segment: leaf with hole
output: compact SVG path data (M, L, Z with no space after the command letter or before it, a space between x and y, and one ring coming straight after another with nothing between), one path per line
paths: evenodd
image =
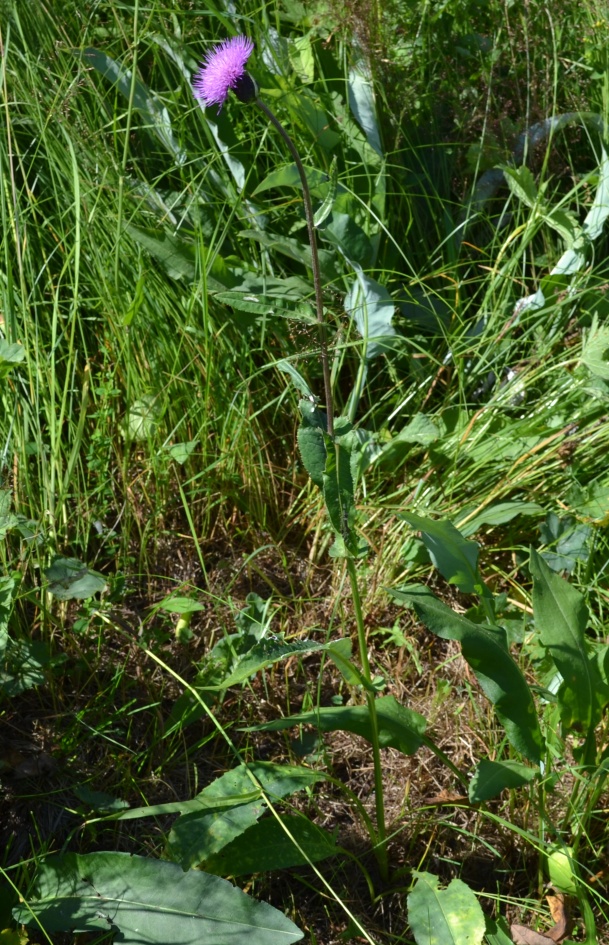
M465 883L458 879L453 879L445 889L439 889L439 877L429 873L416 871L412 872L416 881L415 886L408 896L408 920L417 945L481 945L484 937L486 926L484 914L474 893Z
M124 945L140 945L144 942L162 945L191 945L195 942L208 942L214 945L232 945L247 938L249 945L287 945L303 938L300 930L280 912L266 903L257 902L225 880L199 871L184 871L175 864L124 853L103 852L80 855L71 853L47 858L38 871L33 895L26 904L13 909L14 918L20 923L37 928L42 927L47 933L66 932L113 932Z

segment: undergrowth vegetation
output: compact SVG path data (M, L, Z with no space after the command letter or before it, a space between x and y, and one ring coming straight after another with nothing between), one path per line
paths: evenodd
M0 2L0 195L2 219L0 338L0 943L155 942L339 943L609 943L608 851L609 560L609 270L606 223L609 212L609 18L602 3L523 0L270 0L266 4L148 0ZM219 111L196 102L191 79L213 45L239 34L255 40L247 73L299 152L313 205L321 290L316 297L301 178L286 140L260 108L230 96ZM331 387L326 391L321 361L327 345Z

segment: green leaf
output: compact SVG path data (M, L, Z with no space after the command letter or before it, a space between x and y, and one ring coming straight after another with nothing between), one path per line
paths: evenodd
M169 276L174 279L184 278L189 282L193 282L196 275L196 247L191 243L186 241L163 230L137 227L128 223L125 227L126 232L149 253L159 261Z
M369 238L360 226L353 220L349 214L333 211L330 222L319 232L323 238L337 246L353 266L359 265L366 268L371 265L374 254L373 246Z
M18 343L10 344L4 339L0 339L0 380L5 378L17 364L22 363L25 359L25 350L24 346Z
M236 877L253 873L284 869L321 861L336 854L336 837L316 825L301 815L284 815L280 817L280 823L274 816L264 818L207 860L204 864L205 870L219 875ZM289 837L282 824L289 830Z
M291 163L280 167L272 171L256 188L253 192L253 197L265 191L282 187L286 187L301 188L301 178L297 167L295 163ZM309 187L312 192L319 188L319 187L328 183L328 175L322 171L316 168L304 166L305 174Z
M132 101L133 109L141 114L145 121L147 129L153 131L166 149L174 156L177 165L181 165L187 160L186 152L180 148L174 137L169 112L160 99L140 80L136 78L134 83L131 71L126 69L105 53L92 47L87 47L81 50L72 50L75 54L91 65L117 88L128 101Z
M124 853L103 852L83 855L69 854L48 857L37 874L34 897L13 911L16 921L38 928L38 921L47 932L113 931L122 943L140 945L144 942L162 945L190 945L194 942L208 942L214 945L231 945L246 940L251 945L284 945L302 939L302 933L284 915L265 903L259 903L225 880L197 871L184 872L175 864Z
M156 609L170 613L177 614L190 614L199 611L205 610L204 605L190 598L179 596L169 596L156 605Z
M287 729L300 724L311 724L323 732L338 731L348 731L372 741L372 730L367 706L348 706L346 707L321 707L314 710L245 729L247 731L277 731ZM376 705L379 730L379 740L381 747L394 747L406 754L413 754L420 748L427 723L423 716L399 704L393 696L384 696L376 699Z
M15 586L15 582L11 577L4 576L0 578L0 663L3 661L8 641L8 623L12 611L13 599L13 594Z
M255 240L271 251L281 253L311 269L311 252L310 247L293 238L281 234L268 231L244 230L239 233L239 237ZM320 249L318 253L321 274L324 281L331 282L340 277L341 273L337 265L336 253Z
M203 862L216 853L255 823L266 809L265 801L262 797L229 810L211 812L199 811L182 815L174 824L169 836L168 851L172 859L177 860L185 870ZM276 765L271 763L255 762L247 766L241 765L221 776L199 794L206 802L244 793L259 785L273 800L281 798L312 785L325 777L321 773L300 767Z
M592 325L586 335L582 348L581 362L585 365L592 374L605 380L609 380L609 325L599 325L597 313L593 315Z
M413 608L423 623L440 638L457 640L461 642L463 656L474 672L482 689L492 703L512 745L533 763L539 763L543 744L532 695L522 673L508 652L505 631L473 623L454 611L439 600L425 587L412 586L408 588L388 590L393 598Z
M166 447L165 448L174 460L182 466L192 454L198 445L199 441L197 440L183 442L172 444Z
M44 669L50 664L50 657L47 645L43 642L25 639L16 641L6 638L5 667L0 666L0 693L10 698L44 683L46 678Z
M159 409L156 397L150 394L144 394L141 398L137 399L131 406L128 412L125 422L125 431L130 438L139 442L147 440L154 432L159 419Z
M288 41L288 52L291 65L301 81L306 84L314 82L314 57L311 42L311 34L307 34Z
M417 413L411 419L397 434L393 439L378 450L369 465L380 463L389 466L394 471L408 454L413 444L417 444L426 447L437 440L441 436L437 425L426 415Z
M458 530L465 537L474 534L484 525L497 526L511 521L519 515L534 516L544 515L544 509L537 503L518 500L513 500L494 504L486 507L466 520L463 524L458 523Z
M312 652L317 652L325 649L328 645L309 640L293 639L289 641L280 636L269 635L257 643L242 656L235 664L230 674L217 685L202 687L207 690L221 690L240 683L249 678L262 669L294 655L302 656Z
M578 882L578 873L576 861L573 858L573 849L565 845L561 845L553 850L547 857L547 863L548 873L552 886L559 892L569 895L577 895L579 889Z
M355 517L354 490L349 454L343 446L336 442L328 441L325 468L322 478L324 498L329 517L334 530L342 537L348 549L350 544L352 526Z
M485 915L486 926L485 937L486 945L513 945L513 941L506 920L501 916L494 920Z
M290 361L284 360L283 359L276 362L276 367L282 372L289 375L298 391L306 398L313 402L314 397L310 388L305 379Z
M364 358L370 360L390 350L397 333L392 321L395 306L386 288L366 275L359 266L355 265L356 276L344 300L345 311L355 323L360 334L364 339Z
M507 166L502 167L504 176L511 192L531 209L535 208L539 200L539 196L533 175L529 168L524 165L518 168Z
M479 547L478 543L464 538L449 520L436 521L410 513L401 513L400 517L409 523L413 529L418 530L435 566L450 584L455 584L463 593L483 595L485 590L478 569L478 559Z
M287 300L271 295L265 295L233 290L216 293L213 297L219 302L228 305L238 311L270 317L287 318L297 321L303 321L311 324L315 322L315 317L312 307L306 302L291 301L286 305Z
M480 803L497 796L506 788L513 789L532 781L539 772L537 768L532 768L515 761L494 762L483 758L477 765L469 785L468 794L471 803Z
M563 680L557 695L560 706L562 723L569 729L575 727L587 737L587 761L591 762L594 749L593 740L593 730L600 721L604 707L609 703L609 684L601 676L596 662L589 653L585 636L589 618L588 609L582 596L575 588L552 571L540 555L531 550L531 572L533 576L533 605L534 617L541 644L546 647Z
M348 90L349 106L358 123L364 132L369 145L381 158L383 153L374 97L374 86L367 59L360 57L357 62L349 71Z
M315 212L313 221L315 227L320 227L332 211L338 189L338 165L336 156L333 156L329 174L329 185L325 196L322 203Z
M458 879L453 879L444 891L439 888L439 877L426 872L412 871L417 883L408 896L408 920L417 945L478 945L482 943L486 927L484 915L475 895L465 883Z
M300 426L297 435L297 441L303 465L316 486L323 492L324 486L324 476L327 455L324 435L322 431L303 422Z
M49 583L46 589L59 600L84 599L89 599L106 588L106 582L104 577L77 559L71 558L55 557L49 567L43 571Z

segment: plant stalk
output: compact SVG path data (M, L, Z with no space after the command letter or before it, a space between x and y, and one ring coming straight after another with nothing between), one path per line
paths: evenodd
M328 352L327 331L324 312L321 280L316 236L310 192L304 168L299 154L290 136L274 114L260 98L256 97L255 101L284 140L294 160L301 180L306 221L311 252L311 258L320 349L320 355L322 367L327 417L327 430L330 437L334 436L334 428L333 405Z
M386 841L386 832L383 783L378 721L375 696L373 692L367 691L366 697L371 726L371 739L373 754L375 790L375 804L377 828L377 844L375 852L382 879L385 883L388 879L388 859ZM363 674L368 682L372 681L370 666L368 657L366 635L356 569L354 559L347 557L346 562L351 588L355 614L360 658Z

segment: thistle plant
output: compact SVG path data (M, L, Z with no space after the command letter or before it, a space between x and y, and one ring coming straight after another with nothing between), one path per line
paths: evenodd
M352 594L357 630L359 654L362 672L358 676L361 687L365 692L370 724L370 734L374 763L376 829L372 837L381 875L385 881L388 876L385 815L379 729L376 701L377 696L370 667L363 611L355 561L362 550L353 531L354 508L354 487L346 438L350 432L351 423L341 422L340 432L344 436L336 435L329 363L328 344L316 234L310 191L303 164L292 139L279 120L260 97L256 83L245 67L254 47L253 41L243 36L237 36L216 46L207 54L200 70L193 79L193 90L196 98L205 106L217 105L221 111L231 89L242 103L255 102L282 137L297 167L301 182L309 243L325 400L325 415L309 403L303 410L303 423L299 432L299 444L304 464L314 482L321 489L336 537L334 555L345 559Z

